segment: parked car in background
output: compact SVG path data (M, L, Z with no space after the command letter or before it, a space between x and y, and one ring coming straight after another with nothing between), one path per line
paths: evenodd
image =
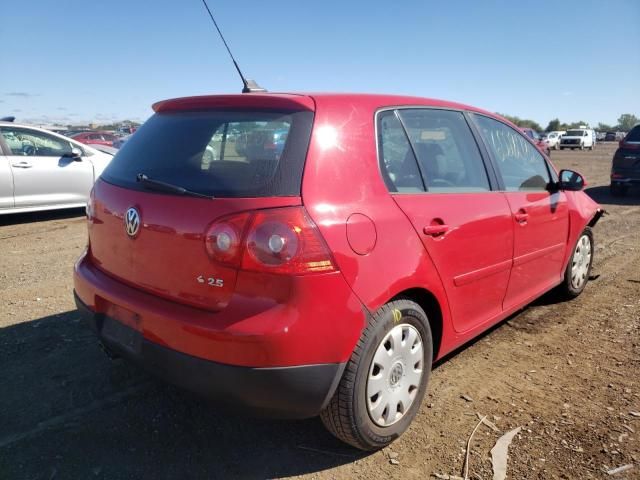
M168 381L256 414L298 418L320 415L324 424L336 437L364 451L386 447L409 427L425 394L433 361L443 357L554 287L566 297L577 297L587 285L594 252L592 227L603 212L582 190L585 181L576 171L558 171L517 127L497 115L464 105L413 97L333 94L301 95L251 93L166 100L153 105L155 113L119 152L97 182L88 209L88 248L75 265L74 284L77 309L110 352L145 366ZM243 150L227 145L226 133L236 129L247 137ZM212 143L217 151L214 161L203 160Z
M118 149L116 148L105 145L95 144L91 144L87 145L99 151L110 155L113 156L118 152Z
M117 149L119 149L131 138L132 134L128 135L116 138L113 142L113 147Z
M108 146L113 146L114 141L118 138L113 134L109 132L99 132L92 131L88 132L84 132L75 134L71 138L79 142L86 144L96 144Z
M543 139L548 149L558 150L560 145L560 141L561 137L564 132L556 131L546 133Z
M27 212L54 209L81 207L86 205L90 191L95 181L113 157L61 135L36 127L5 122L0 122L0 214Z
M592 129L571 129L561 138L560 145L560 149L562 150L566 148L583 150L587 148L592 151L594 147L594 135Z
M620 141L619 146L614 155L612 162L610 190L613 195L618 196L622 196L626 194L629 187L636 185L640 185L640 124L637 125Z
M77 134L82 133L89 132L92 130L87 128L85 129L78 129L66 130L59 132L61 134L70 138Z
M528 127L524 127L520 130L528 137L532 140L539 150L547 155L550 155L550 150L549 146L540 136L536 131Z
M617 137L616 132L607 132L605 135L605 141L616 141Z
M124 135L128 135L133 134L137 130L137 126L128 125L123 126L119 127L117 133L124 136Z
M596 132L596 140L599 141L605 141L606 137L606 132Z

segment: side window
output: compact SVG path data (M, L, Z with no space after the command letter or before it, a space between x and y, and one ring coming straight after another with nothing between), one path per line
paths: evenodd
M0 132L3 136L10 150L12 155L27 156L41 156L60 157L71 152L72 147L71 143L39 131L16 128L1 128Z
M440 193L478 192L490 190L490 184L480 152L470 129L462 113L455 111L421 108L423 109L403 109L398 111L417 156L420 169L429 192Z
M378 115L378 138L380 167L387 187L391 192L412 193L425 192L425 187L413 152L404 130L394 111L385 111Z
M474 115L483 137L496 162L507 191L532 190L545 190L550 182L550 178L545 159L522 135L503 123L482 115Z

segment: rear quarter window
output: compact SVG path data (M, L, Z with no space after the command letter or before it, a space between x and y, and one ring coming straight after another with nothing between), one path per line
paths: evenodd
M307 111L285 112L243 111L177 112L154 114L125 144L102 174L102 179L110 183L130 189L143 189L136 181L137 174L143 173L152 179L170 183L200 193L217 197L300 196L302 175L312 127L313 113Z

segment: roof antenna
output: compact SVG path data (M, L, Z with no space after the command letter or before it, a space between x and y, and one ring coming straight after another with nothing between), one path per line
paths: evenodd
M262 92L266 92L267 90L261 87L253 80L245 78L240 69L224 37L206 1L207 0L202 0L203 3L210 17L224 44L243 83L242 93Z

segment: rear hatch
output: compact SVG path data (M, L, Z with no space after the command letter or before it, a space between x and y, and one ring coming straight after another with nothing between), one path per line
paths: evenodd
M213 261L207 251L205 239L209 227L220 217L250 210L299 205L302 175L313 121L312 105L307 97L279 102L257 95L250 100L245 97L207 97L206 109L196 98L171 101L156 106L156 113L131 138L113 159L95 186L89 210L90 259L103 272L136 288L179 302L216 311L225 307L234 292L237 276L237 269ZM184 189L171 191L166 184ZM148 181L139 181L142 174Z

